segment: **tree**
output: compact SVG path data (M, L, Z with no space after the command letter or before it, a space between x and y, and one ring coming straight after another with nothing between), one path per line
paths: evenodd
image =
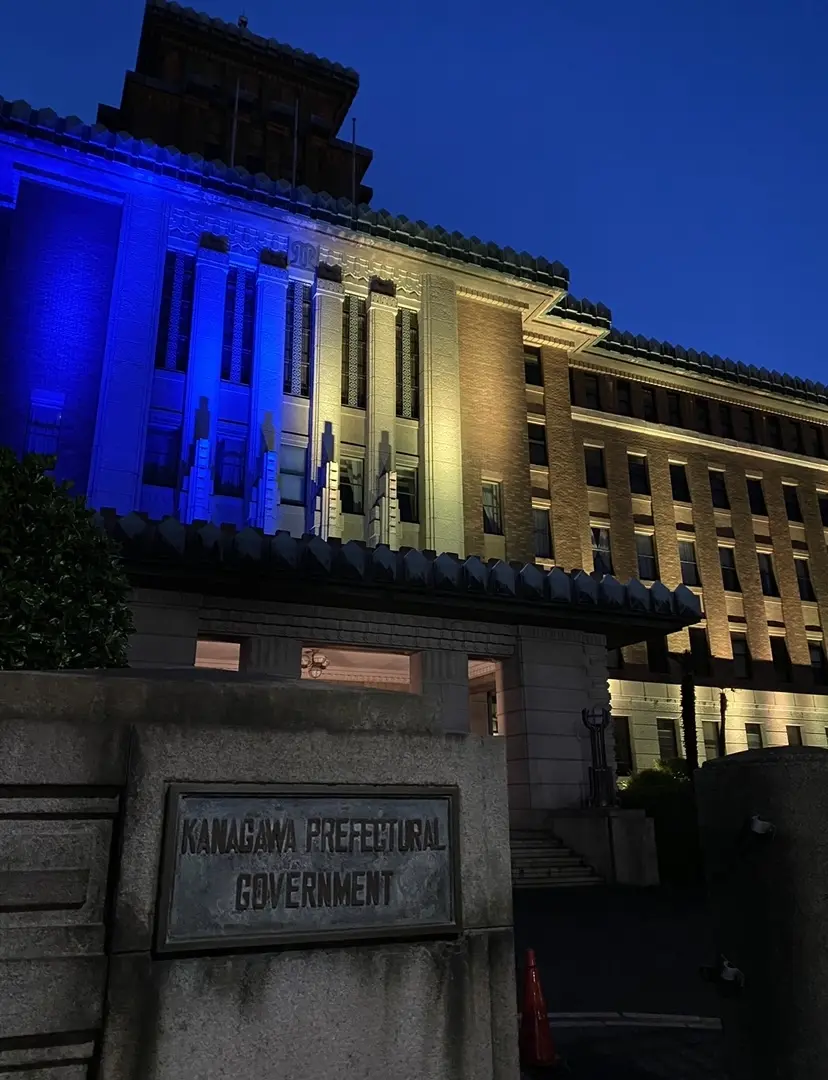
M9 448L0 447L0 669L42 670L123 667L127 664L127 642L133 627L128 601L129 585L113 542L96 525L82 498L71 496L68 483L57 484L46 472L55 466L52 458L28 454L21 462Z

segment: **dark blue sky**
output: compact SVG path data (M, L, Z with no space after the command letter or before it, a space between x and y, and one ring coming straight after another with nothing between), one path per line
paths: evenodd
M572 293L609 304L618 328L817 379L826 379L821 321L828 289L828 5L820 0L590 0L587 4L548 0L420 0L405 4L374 0L319 0L299 4L273 0L202 0L194 6L232 22L246 8L250 29L355 67L362 76L356 108L359 140L376 151L367 179L375 189L374 206L565 262L572 272ZM97 101L118 104L123 71L134 63L144 0L8 0L0 42L0 94L94 121Z

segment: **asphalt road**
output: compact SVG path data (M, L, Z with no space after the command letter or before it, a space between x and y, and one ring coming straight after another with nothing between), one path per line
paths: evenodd
M663 889L641 889L601 886L589 888L515 891L514 906L518 995L522 989L525 949L534 948L549 1012L633 1012L713 1017L721 1015L717 990L700 978L699 966L711 964L716 953L701 893Z

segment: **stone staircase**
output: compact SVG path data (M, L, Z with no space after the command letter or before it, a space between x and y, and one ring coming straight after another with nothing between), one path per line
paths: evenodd
M514 830L510 835L513 889L579 887L603 884L603 879L577 855L551 834L547 832Z

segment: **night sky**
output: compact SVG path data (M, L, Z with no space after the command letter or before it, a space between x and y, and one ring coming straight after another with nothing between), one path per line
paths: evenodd
M356 106L358 140L376 153L365 180L375 188L374 206L561 261L570 268L572 294L608 304L617 328L827 382L821 321L828 289L828 5L820 0L588 0L513 0L509 3L465 0L314 0L201 0L193 6L234 23L244 9L252 31L354 66L362 77ZM124 70L134 64L144 0L4 0L0 36L0 95L94 122L97 102L118 103Z

